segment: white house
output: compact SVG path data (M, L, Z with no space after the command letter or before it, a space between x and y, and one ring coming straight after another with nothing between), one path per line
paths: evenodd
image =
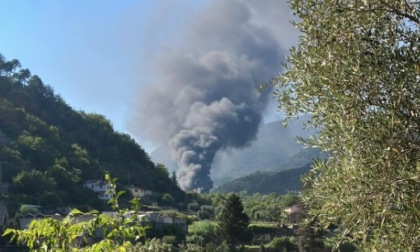
M172 227L184 233L187 233L188 229L188 225L186 220L184 219L166 215L151 211L146 211L148 212L143 212L142 214L138 215L138 218L146 224L150 224L153 227L160 230L163 230L168 227Z
M152 191L144 189L139 187L133 186L129 186L128 189L134 197L143 198L143 197L152 195Z
M108 193L111 188L111 184L105 181L101 180L89 180L85 182L84 186L89 189L97 193L98 194L98 198L102 200L108 200L112 198L112 194Z

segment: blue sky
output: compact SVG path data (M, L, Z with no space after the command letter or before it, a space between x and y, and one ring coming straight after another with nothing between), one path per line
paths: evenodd
M129 0L120 1L112 0L67 1L47 0L28 1L18 0L1 0L0 5L0 52L8 60L15 58L19 60L24 68L28 68L32 74L38 74L44 82L52 87L72 108L105 115L113 124L116 130L128 133L127 118L137 102L141 88L154 82L154 78L151 67L157 55L174 44L179 43L185 27L195 20L191 18L208 5L209 1L176 1L164 0L160 1L150 0L139 1ZM141 145L150 151L152 146L144 139L138 139Z
M177 34L190 15L204 6L206 1L188 1L183 2L167 1L137 1L127 0L123 1L107 0L73 1L42 0L36 1L9 0L1 0L0 5L0 52L9 60L15 58L19 60L23 67L40 76L44 83L52 86L73 108L106 115L118 131L126 131L125 122L127 111L135 101L139 87L152 81L153 77L149 75L150 63L162 47L168 46L177 39Z

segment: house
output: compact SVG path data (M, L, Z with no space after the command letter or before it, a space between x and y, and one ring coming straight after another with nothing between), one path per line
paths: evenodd
M152 191L144 189L139 187L134 186L130 186L126 188L131 192L131 194L135 197L142 198L146 196L151 196L153 194Z
M102 200L108 200L112 198L112 194L110 193L111 185L109 182L102 180L89 180L85 182L84 186L89 189L97 193L98 194L98 198Z
M172 227L176 229L185 234L188 232L188 225L186 220L185 219L169 216L155 212L151 211L146 211L148 212L143 212L142 214L138 215L138 217L141 221L147 225L149 225L159 230L163 230L168 227Z
M185 234L188 232L188 225L186 220L182 218L171 216L157 212L151 211L143 211L139 213L132 211L128 211L123 214L125 218L136 218L145 226L149 226L157 229L158 230L164 230L169 227L174 228L181 232ZM118 217L116 212L102 212L102 214L107 215L114 218Z
M299 220L300 220L303 213L302 209L297 206L298 205L294 205L292 206L287 208L283 210L286 216L285 222L290 225L293 225L298 224Z

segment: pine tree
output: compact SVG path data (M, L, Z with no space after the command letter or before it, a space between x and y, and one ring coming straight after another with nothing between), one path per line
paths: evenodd
M235 246L249 240L250 236L248 231L248 227L250 222L249 218L245 212L242 202L239 196L235 194L231 194L225 202L218 217L218 228L219 234L221 238L229 247L229 251L235 251Z

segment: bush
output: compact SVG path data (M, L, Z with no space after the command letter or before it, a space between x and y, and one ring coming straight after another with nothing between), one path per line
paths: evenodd
M289 237L274 237L270 244L276 251L282 251L286 250L287 251L292 251L296 249L295 245L290 241Z
M163 242L167 244L176 245L177 237L173 235L166 235L168 236L164 236L162 239Z
M170 244L167 243L162 240L154 238L153 239L143 244L142 243L138 243L133 247L126 251L130 252L171 252L175 251L174 247Z
M188 206L187 205L189 211L196 212L198 211L200 207L199 204L194 202L195 203L189 203Z
M174 202L175 202L173 197L169 194L164 194L161 199L160 203L162 204L160 205L166 206L170 206L174 204Z
M357 251L357 249L353 244L346 242L339 245L339 251L344 252L353 252Z
M199 211L198 212L198 216L200 220L209 219L214 219L215 217L215 211L213 206L208 205L205 205L201 206Z

